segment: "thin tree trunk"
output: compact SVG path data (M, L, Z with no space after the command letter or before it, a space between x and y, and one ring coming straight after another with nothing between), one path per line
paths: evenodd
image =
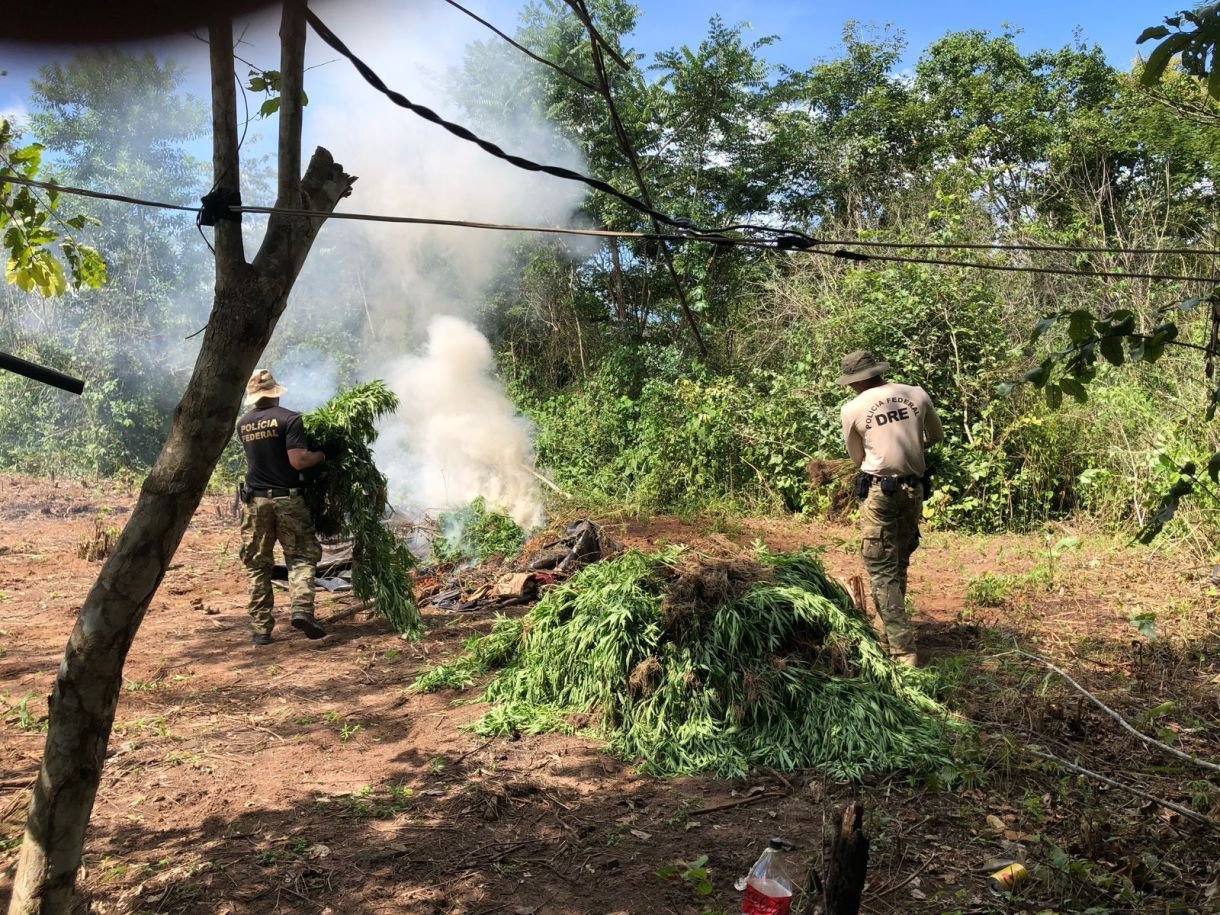
M216 463L233 430L244 385L268 341L325 215L350 191L352 180L323 148L316 151L303 180L299 177L300 93L304 38L304 0L288 0L284 6L281 72L285 75L281 114L281 154L296 141L296 155L286 157L294 177L284 177L285 159L281 157L280 200L296 207L303 200L323 218L272 216L254 266L244 261L240 222L222 219L216 226L216 286L214 304L193 373L173 417L169 437L143 486L132 515L84 603L70 637L50 700L50 717L44 756L30 807L9 910L10 915L64 915L69 912L87 826L97 792L121 686L123 664L141 622L205 490ZM231 24L215 22L209 30L213 76L214 173L217 187L239 188Z
M610 254L612 264L611 279L611 286L614 298L616 319L621 326L627 319L627 306L620 252L618 239L610 239L607 246Z

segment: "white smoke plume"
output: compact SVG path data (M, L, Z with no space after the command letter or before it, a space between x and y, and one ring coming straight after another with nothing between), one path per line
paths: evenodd
M437 316L430 321L423 352L402 358L388 370L388 383L402 401L394 422L385 429L376 447L378 464L391 478L390 502L398 507L408 506L430 513L483 496L490 506L502 509L527 530L543 523L544 511L536 480L527 468L533 467L532 422L518 413L493 374L494 358L486 338L470 322L450 316Z
M357 316L364 356L359 375L384 378L402 399L399 412L383 422L376 457L390 480L391 502L402 511L433 514L465 503L479 495L529 529L544 521L539 484L526 468L533 465L532 426L515 408L495 376L495 360L489 343L474 325L476 308L521 237L506 233L444 227L331 221L318 241L325 254L310 259L293 296L327 297L340 275L350 278L346 300L335 303L336 311ZM318 66L307 74L307 132L360 180L340 210L515 224L569 225L585 193L580 185L517 169L392 103L369 86L346 61ZM469 120L450 90L449 77L472 40L488 40L490 35L444 4L404 4L396 2L320 3L318 13L389 85L459 124ZM470 126L511 153L584 171L579 152L559 137L538 105L516 104L520 115L511 122ZM480 70L488 85L467 86L468 93L493 92L516 76L511 68L535 64L507 57L506 71ZM310 63L334 62L335 54L310 35ZM502 3L487 15L511 29L516 10Z

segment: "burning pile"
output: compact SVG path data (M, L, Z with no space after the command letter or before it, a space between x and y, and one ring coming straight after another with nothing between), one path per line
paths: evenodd
M775 554L762 551L754 559L710 560L677 547L649 555L635 551L585 568L552 590L521 620L500 619L489 635L469 642L467 654L420 677L418 688L463 685L493 667L502 668L486 687L485 698L497 705L477 723L481 733L571 730L589 722L608 737L612 750L660 775L710 771L738 777L753 767L788 769L815 767L840 778L858 778L866 772L897 769L932 770L947 764L944 709L925 691L923 674L890 661L848 595L809 552Z
M377 436L376 419L395 410L399 399L378 380L342 391L321 407L303 415L302 422L313 446L326 452L327 460L312 473L306 483L306 496L318 534L323 537L350 537L353 541L352 589L356 595L385 615L397 631L417 638L423 628L414 599L411 570L416 561L404 542L382 523L386 504L386 479L374 463L370 446Z

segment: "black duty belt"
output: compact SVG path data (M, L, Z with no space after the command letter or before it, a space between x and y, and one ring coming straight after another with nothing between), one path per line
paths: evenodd
M901 485L909 485L914 486L922 483L922 478L918 476L906 476L898 477L873 474L870 473L869 476L879 481L884 480L891 480L895 481Z
M298 488L286 489L281 489L274 488L270 489L247 489L248 496L252 498L274 498L287 497L300 494L304 491Z

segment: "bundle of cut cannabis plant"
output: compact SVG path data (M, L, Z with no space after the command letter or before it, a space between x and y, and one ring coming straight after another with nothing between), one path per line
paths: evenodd
M416 638L422 630L410 573L415 559L404 542L383 524L386 503L386 479L374 463L370 446L377 436L376 419L397 409L398 398L380 381L371 381L338 394L320 408L303 415L302 422L313 447L323 450L328 458L307 478L306 495L317 531L322 537L347 536L353 538L353 564L352 585L354 593L386 616L397 631Z
M483 733L534 732L592 725L607 737L612 750L658 774L680 774L708 771L739 777L753 767L817 768L833 776L856 779L870 771L942 769L947 763L945 710L924 690L925 675L891 661L849 597L808 551L777 555L760 550L756 560L717 561L694 558L679 547L648 555L633 551L586 568L553 590L522 620L500 622L485 639L468 645L468 654L423 676L417 685L424 689L467 683L493 665L502 668L486 687L485 698L497 704L476 725Z

